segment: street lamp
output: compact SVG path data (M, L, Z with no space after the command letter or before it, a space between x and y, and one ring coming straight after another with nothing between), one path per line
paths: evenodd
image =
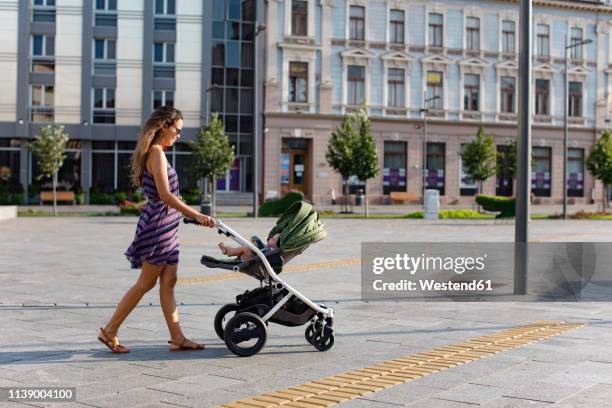
M427 113L429 112L429 108L427 108L427 103L441 98L438 94L429 98L426 98L426 90L424 93L424 102L423 106L420 110L423 114L423 133L422 140L423 138L422 155L422 203L424 204L425 200L426 178L426 167L427 151L426 153L427 145Z
M563 151L563 219L567 221L567 203L568 199L567 194L567 175L568 153L568 134L569 130L568 126L569 106L569 77L568 73L569 65L569 53L572 48L592 43L593 39L588 39L573 43L571 43L569 31L566 37L565 52L565 69L564 76L565 74L564 97L565 97L564 104L564 128Z
M258 67L259 63L258 58L258 35L265 30L266 26L260 23L256 28L254 42L254 76L255 80L254 87L254 118L253 123L254 127L253 140L253 180L252 184L253 192L253 204L252 202L253 210L253 218L257 218L258 195L259 193L258 185L259 181L259 136L260 128L259 124L260 114L259 92Z

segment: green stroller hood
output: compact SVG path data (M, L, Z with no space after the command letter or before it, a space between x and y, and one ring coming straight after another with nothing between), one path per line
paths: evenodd
M295 251L306 248L308 246L325 238L327 234L322 223L319 220L319 215L310 204L300 201L291 205L279 218L275 226L270 232L268 236L268 240L277 233L280 233L280 249L283 251Z

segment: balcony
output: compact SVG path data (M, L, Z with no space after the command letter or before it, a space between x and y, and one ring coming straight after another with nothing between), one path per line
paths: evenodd
M115 118L116 116L115 109L107 109L93 108L93 116L92 120L94 124L115 124Z
M52 55L51 57L45 56L33 56L31 62L30 72L37 73L49 73L53 74L55 71L55 59Z
M116 12L105 12L97 11L95 15L94 24L97 27L117 27L117 16Z
M160 31L176 31L176 18L174 17L164 17L156 16L154 22L154 29Z
M37 123L53 123L54 119L54 108L51 106L32 106L30 109L30 121Z
M101 76L116 76L116 62L107 60L94 60L93 74Z
M32 22L37 23L56 23L56 12L55 7L51 6L49 7L39 6L35 6L32 10Z

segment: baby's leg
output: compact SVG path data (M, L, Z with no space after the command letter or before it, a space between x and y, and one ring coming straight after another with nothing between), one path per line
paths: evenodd
M229 256L241 256L245 247L231 247L227 246L223 243L219 243L219 247L222 253Z

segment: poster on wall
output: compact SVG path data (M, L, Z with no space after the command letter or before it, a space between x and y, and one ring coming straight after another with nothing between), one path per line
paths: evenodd
M290 172L290 155L288 154L281 154L280 167L280 183L283 184L289 184Z
M440 188L444 187L444 170L440 169L428 169L427 176L427 187L430 188Z
M383 173L383 186L391 186L395 187L396 186L401 187L406 186L406 168L384 168Z
M568 188L570 189L574 189L579 190L583 189L583 173L569 173L568 176Z
M532 172L532 188L535 189L550 189L550 172Z

